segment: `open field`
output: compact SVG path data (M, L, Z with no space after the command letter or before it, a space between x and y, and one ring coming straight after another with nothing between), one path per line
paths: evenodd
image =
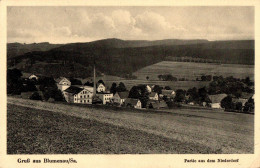
M165 86L169 86L173 89L175 90L179 89L183 89L187 90L194 87L200 88L208 85L210 83L207 81L162 81L156 80L158 81L146 80L140 80L136 79L138 80L129 80L111 81L104 81L108 87L109 89L114 81L115 82L118 84L120 83L118 82L123 82L128 90L130 90L133 86L141 84L157 85L165 87Z
M144 110L130 110L126 109L112 108L89 106L77 106L36 101L8 97L8 153L254 153L254 115L233 113L219 112L211 110L181 109L175 109L162 111Z
M134 73L135 76L137 76L137 79L144 80L146 80L146 77L149 76L149 80L158 80L158 75L168 74L172 74L174 76L178 78L182 78L184 77L190 79L196 79L196 77L200 77L202 75L222 75L223 77L232 76L238 78L244 78L248 76L252 79L254 79L254 66L252 65L227 64L219 64L205 63L183 62L163 61L152 65L141 69Z
M128 153L194 153L198 152L205 153L215 152L201 145L185 143L160 136L151 134L141 131L128 129L108 124L86 119L82 119L78 117L72 117L44 110L38 110L31 108L12 105L8 105L8 153L11 154L15 153L24 154L29 153L46 154L65 154L69 153L76 154L82 154L113 153L117 154Z
M207 81L165 81L140 79L126 79L115 76L107 75L103 75L105 76L100 76L96 78L97 81L101 79L104 81L108 90L111 88L113 82L117 83L118 84L121 82L123 82L128 90L130 90L133 86L141 84L159 85L164 87L165 86L169 86L173 89L187 89L195 87L200 88L205 86L209 84L209 82ZM82 82L83 84L87 82L87 81L91 81L93 80L92 77L90 78L84 78L86 79L79 78Z
M108 89L109 89L114 81L115 83L123 82L126 86L129 91L134 85L143 84L147 84L165 86L170 86L173 90L180 89L184 89L186 90L193 87L200 88L208 85L211 82L205 81L195 81L197 77L199 78L203 75L210 75L214 76L215 75L219 76L222 75L223 77L232 76L238 78L246 78L248 75L254 81L254 66L252 65L225 64L217 65L218 64L206 63L182 62L163 61L156 64L151 65L136 71L133 75L137 76L137 79L129 80L114 76L106 75L102 77L98 77L97 80L102 79L105 83ZM162 81L158 79L158 75L162 75L165 74L171 74L175 77L180 78L185 78L190 81ZM84 83L92 78L82 80ZM149 80L146 79L147 76L149 76Z

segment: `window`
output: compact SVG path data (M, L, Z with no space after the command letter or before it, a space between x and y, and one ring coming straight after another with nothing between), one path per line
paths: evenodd
M82 96L79 97L82 98Z
M86 101L89 102L89 100Z
M80 102L82 103L82 99Z
M86 100L84 100L84 103L86 103Z
M84 98L86 98L86 95L84 95Z
M86 96L89 98L89 95Z

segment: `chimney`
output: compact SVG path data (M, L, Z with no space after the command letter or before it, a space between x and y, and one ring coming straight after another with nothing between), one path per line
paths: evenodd
M96 78L95 74L96 76L95 71L95 62L94 64L94 70L93 83L93 88L94 86L93 91L93 96L97 95L96 94Z

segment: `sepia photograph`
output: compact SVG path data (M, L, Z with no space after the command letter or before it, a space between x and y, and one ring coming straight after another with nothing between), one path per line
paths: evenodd
M7 98L6 127L6 155L41 154L255 154L255 6L250 6L7 6L6 11L7 40L6 61L6 92ZM234 159L219 162L238 162Z

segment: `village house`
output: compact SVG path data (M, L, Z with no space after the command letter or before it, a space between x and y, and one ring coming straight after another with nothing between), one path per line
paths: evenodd
M99 97L102 101L104 105L105 104L111 102L113 97L113 93L107 92L101 92L96 94L98 98Z
M155 109L168 108L168 106L164 100L159 101L155 100L148 100L147 103L146 108L151 108Z
M97 86L97 92L100 93L101 92L105 92L106 90L106 88L104 84L102 83L98 83Z
M73 86L85 89L90 90L88 91L93 92L94 90L94 88L90 86L82 85L71 85Z
M149 99L152 100L159 100L159 98L158 93L154 92L151 92L149 95Z
M154 88L154 85L146 85L146 88L149 93L151 93L153 88Z
M255 94L251 93L242 92L240 98L241 99L247 100L253 97L254 95Z
M129 92L127 91L123 92L116 92L114 96L113 97L113 102L118 104L121 105L125 102L126 98L128 98Z
M71 85L71 84L70 80L64 77L59 77L61 78L57 78L55 79L56 83L57 86L59 90L63 91L70 87Z
M160 97L166 96L168 98L174 98L175 96L175 91L171 90L167 90L163 89L161 95L160 93Z
M232 98L232 102L235 103L241 103L242 105L242 107L244 107L246 102L249 101L247 99L237 98Z
M142 104L140 100L139 99L127 98L124 103L125 106L127 107L131 107L135 108L140 109L142 108Z
M64 96L65 100L69 103L77 103L88 104L92 104L92 102L93 92L91 92L88 90L83 88L72 86L71 86L65 90L64 91Z
M226 96L227 98L227 94L218 94L214 95L209 95L209 99L211 100L210 106L212 107L210 108L221 108L221 102Z
M39 78L39 76L34 74L27 73L23 73L22 76L22 78L32 80L33 79L38 80Z

